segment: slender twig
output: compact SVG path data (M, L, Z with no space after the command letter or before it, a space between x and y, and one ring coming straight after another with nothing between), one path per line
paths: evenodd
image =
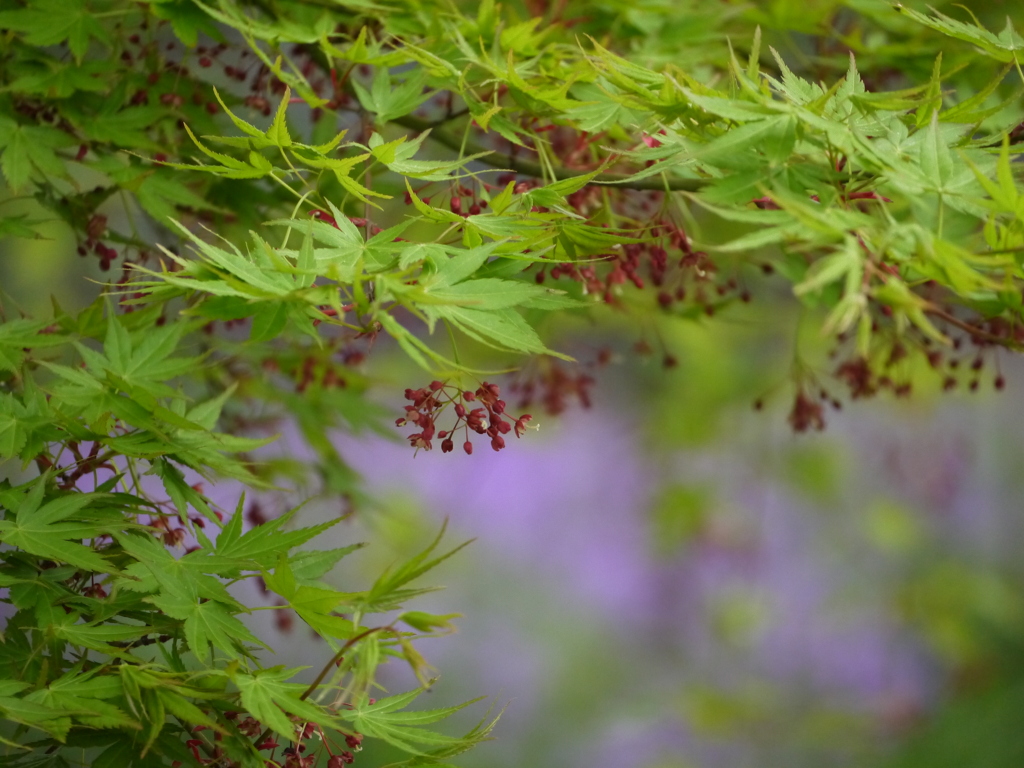
M335 666L349 648L357 642L372 634L385 629L393 629L389 626L381 626L368 629L361 633L349 639L339 650L323 668L317 677L307 688L299 698L303 701L314 692L329 672L332 666Z

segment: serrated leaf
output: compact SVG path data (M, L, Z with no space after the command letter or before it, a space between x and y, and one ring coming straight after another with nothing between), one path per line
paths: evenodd
M103 495L80 493L68 495L41 505L47 478L45 475L32 485L27 494L20 497L8 494L2 503L14 512L14 520L0 520L0 541L36 556L70 564L93 572L112 573L117 570L94 550L74 541L93 537L106 531L98 525L62 521L79 511L91 502L101 499Z
M233 658L240 657L240 643L264 644L249 631L247 627L221 604L210 600L203 602L186 600L183 596L163 594L146 598L167 615L184 621L185 636L193 653L200 659L205 661L209 657L211 645Z
M19 129L10 138L0 160L0 167L9 187L16 192L23 188L29 180L31 169L27 148L27 141L23 132Z
M491 279L464 280L456 285L433 289L428 287L424 293L435 301L473 307L477 309L500 309L521 305L533 299L547 295L550 291L540 286L518 281Z
M344 547L328 550L301 551L291 556L288 561L290 567L295 578L300 582L317 580L323 576L335 566L339 560L366 545L358 543Z
M471 308L443 305L439 306L429 305L423 308L431 314L449 321L469 336L489 346L497 348L537 354L547 354L564 358L565 356L547 349L534 329L526 323L521 316L511 309L500 309L484 311Z
M933 184L935 189L943 190L953 171L953 164L951 155L948 148L939 131L937 113L933 113L932 117L920 147L920 167L925 177Z
M269 569L276 563L279 554L306 542L340 522L340 518L293 531L281 531L282 527L291 520L298 510L292 510L286 514L255 527L238 538L223 544L218 543L217 554L226 557L252 560Z
M287 682L298 671L276 667L271 669L260 670L252 674L237 674L232 678L240 693L242 706L252 716L286 739L294 739L297 727L287 715L296 715L300 721L330 726L333 717L319 707L299 698L307 686L297 683Z
M8 459L17 456L27 442L30 428L28 410L13 394L0 394L0 459Z
M292 146L292 141L288 129L286 119L287 108L290 101L291 89L286 87L272 123L266 133L266 137L269 142L274 145L283 148Z
M86 7L83 0L38 0L26 9L0 11L0 28L23 32L25 43L36 46L54 46L66 41L76 61L80 62L88 49L90 38L96 38L104 42L110 40L106 30Z
M1008 18L1008 33L998 36L984 28L962 22L945 15L934 9L931 16L909 8L900 3L895 3L895 10L919 23L951 37L973 44L990 56L1002 62L1012 62L1019 59L1021 53L1024 53L1024 38L1015 32Z
M398 712L416 698L423 690L417 689L406 693L384 698L371 705L364 697L352 711L340 711L339 715L350 722L363 734L381 739L407 752L417 755L427 755L421 748L432 748L456 746L474 740L470 738L450 737L418 726L446 718L477 700L470 701L453 707L417 712Z

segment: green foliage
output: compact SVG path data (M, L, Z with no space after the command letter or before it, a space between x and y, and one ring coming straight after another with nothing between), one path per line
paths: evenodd
M457 8L442 2L158 2L19 0L0 11L0 169L10 193L33 208L0 215L0 235L36 238L45 214L62 222L105 269L121 259L122 273L83 311L34 320L5 305L0 330L0 456L13 468L0 487L0 581L10 613L2 638L0 697L11 766L84 759L94 765L308 765L321 758L332 768L365 736L405 752L404 765L440 765L489 735L490 721L457 738L429 728L460 708L407 711L422 689L375 700L377 667L389 658L404 658L426 686L428 666L412 642L451 630L450 617L412 611L370 622L428 590L411 584L454 552L434 556L438 541L362 590L336 590L321 579L358 545L319 550L300 549L338 520L299 527L294 512L263 522L240 499L231 514L217 507L200 482L234 481L257 493L289 481L329 498L359 495L358 482L331 442L332 431L381 427L361 362L381 334L427 373L471 393L481 370L536 356L552 392L564 384L556 319L611 308L686 323L726 312L776 272L844 353L836 375L859 398L887 388L907 395L916 361L942 369L952 342L1019 348L1024 217L1018 170L1022 39L1009 18L1002 32L940 13L852 0L809 3L588 3L582 20L564 3ZM296 614L329 648L312 684L298 670L274 666L271 645L253 630L240 584L260 580L278 602L266 609ZM316 456L308 468L266 458L267 424L294 423ZM818 382L797 362L791 423L798 430L824 425ZM691 519L664 531L676 541L699 535L709 501L701 490L678 488ZM325 749L302 758L278 750L316 735ZM809 34L814 50L781 49L792 30ZM827 26L836 14L856 20L839 32ZM496 391L486 405L494 417L505 409Z

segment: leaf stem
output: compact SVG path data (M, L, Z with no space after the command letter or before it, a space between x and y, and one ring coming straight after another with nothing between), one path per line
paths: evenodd
M958 318L934 305L924 307L926 312L968 333L976 338L981 339L998 344L1005 347L1015 347L1019 348L1020 345L1011 339L993 334Z
M448 320L443 320L446 329L450 339L453 351L454 362L461 367L461 363L458 353L456 339L453 330Z

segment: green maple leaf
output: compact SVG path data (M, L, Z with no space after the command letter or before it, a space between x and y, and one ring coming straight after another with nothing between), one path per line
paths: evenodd
M13 216L0 217L0 238L6 236L19 237L29 239L43 239L43 236L33 228L48 222L44 219L34 219L30 218L26 215L17 215Z
M76 121L87 136L94 141L136 148L148 146L159 146L149 138L149 132L166 114L166 109L158 105L132 106L119 110L105 109L99 114L79 114Z
M907 7L900 3L895 3L895 10L921 24L954 38L970 43L998 61L1007 62L1020 61L1024 48L1024 38L1015 30L1009 16L1004 30L999 36L982 27L956 20L933 9L930 16Z
M217 539L216 550L217 556L251 561L266 570L277 564L279 554L306 542L340 522L340 518L316 525L292 531L282 531L281 528L288 523L298 510L296 509L241 534L241 515L236 513Z
M10 458L18 454L27 442L31 427L29 421L30 413L28 408L17 398L12 394L0 394L0 459Z
M215 602L201 602L179 595L162 595L147 599L163 612L173 618L184 620L184 631L191 650L200 660L208 659L211 645L226 653L229 657L236 658L242 655L240 644L246 642L267 647L264 643L254 636L242 622L228 611L224 606Z
M176 350L181 338L189 329L189 323L174 323L148 328L138 334L134 341L118 316L112 313L108 317L107 332L102 357L83 345L77 345L90 371L96 374L106 373L113 374L123 386L131 390L140 389L156 397L180 398L180 393L163 382L182 375L194 369L200 358L175 358L171 356Z
M520 281L488 278L463 281L454 286L436 288L424 287L421 300L434 301L486 310L502 309L527 304L538 298L553 295L562 295L563 292Z
M13 680L0 680L0 712L8 721L34 727L51 734L60 741L64 740L72 724L64 711L22 698L17 698L17 694L29 687L27 683ZM13 743L2 738L3 743L11 744Z
M175 33L181 41L190 47L196 47L199 31L216 40L220 41L224 40L222 32L206 13L198 6L190 0L159 0L151 5L151 12L159 18L169 20Z
M347 640L355 634L355 627L353 622L333 614L351 596L332 589L298 584L285 556L281 555L274 573L264 572L264 580L268 588L284 598L295 612L334 648L338 647L336 640Z
M535 330L515 311L507 308L486 310L459 306L440 306L428 305L422 308L430 316L447 320L468 336L488 346L501 350L505 349L536 354L546 354L568 360L572 358L548 349L543 343Z
M167 460L162 458L153 462L151 472L161 478L164 487L180 515L187 516L189 504L208 519L214 522L218 522L216 516L200 493L193 488L185 479L183 473Z
M180 431L203 431L203 427L186 419L182 408L169 408L160 402L161 397L179 400L184 396L165 382L194 370L199 358L171 357L181 337L189 328L190 323L176 323L165 326L140 329L134 341L118 316L111 314L108 319L106 336L102 353L77 341L75 346L86 365L84 369L43 362L41 363L63 380L54 387L55 398L64 406L72 406L89 422L100 428L113 416L132 426L151 431L163 441L157 453L166 453L172 446L167 445L171 437L168 425ZM137 433L108 438L113 441L129 442L139 439Z
M73 644L112 655L121 653L111 643L138 639L152 632L152 628L147 626L104 623L81 624L77 622L79 617L73 613L64 616L59 622L49 624L54 636Z
M400 603L412 597L433 591L437 588L402 589L408 584L437 566L472 542L467 541L439 556L431 558L443 538L447 526L445 522L436 538L423 550L396 567L386 569L367 592L351 595L349 599L357 609L367 612L380 612L399 607Z
M143 582L143 588L156 586L158 593L145 599L170 617L184 621L184 630L191 649L199 658L208 659L210 644L234 658L242 655L241 642L263 645L234 614L246 610L229 595L222 581L202 572L203 562L201 558L187 558L175 559L158 541L148 536L117 534L117 541L139 562L126 570L126 575L146 577L146 571L153 578L149 583Z
M172 163L168 162L162 163L165 167L200 171L231 179L252 179L261 178L273 172L273 167L269 160L255 150L249 152L249 163L237 159L229 155L212 150L205 146L192 132L188 125L183 125L185 130L196 146L201 152L219 163L218 165Z
M475 699L452 707L410 712L399 711L423 693L423 689L416 689L408 692L381 699L372 704L365 695L352 710L339 710L339 717L352 723L354 728L365 735L381 739L407 752L417 755L427 755L423 748L444 749L467 747L480 740L479 735L470 734L465 737L452 737L421 727L444 719L480 699Z
M8 86L11 91L22 93L39 94L48 98L66 98L78 91L94 92L107 90L107 83L100 75L110 75L115 69L115 64L108 59L103 60L89 60L76 64L70 61L60 62L53 60L32 63L19 69L20 76Z
M88 505L102 498L103 494L70 493L43 503L48 477L44 474L24 493L21 488L3 492L0 496L0 503L14 514L14 519L0 520L0 541L39 557L67 563L92 572L109 573L117 571L112 565L93 549L75 542L103 534L105 530L93 523L61 522L74 516Z
M294 576L299 583L310 583L315 585L316 580L325 575L339 560L366 545L362 543L358 543L347 546L328 550L304 550L290 556L288 562Z
M88 48L90 39L95 38L106 44L109 40L109 33L91 11L87 9L83 0L38 0L27 8L0 12L0 27L23 33L25 43L37 46L54 46L66 41L76 61L80 63Z
M25 697L26 701L37 703L72 715L75 720L94 728L126 728L140 731L141 725L109 700L119 698L123 693L122 682L114 675L99 675L103 667L97 666L88 671L83 671L83 664L79 663L45 687L33 691Z
M387 67L378 67L369 90L356 80L351 82L360 102L365 109L376 114L378 123L383 124L410 113L431 96L430 92L424 93L427 75L424 69L413 71L403 83L393 89Z
M73 145L75 139L65 133L47 126L30 126L20 125L7 117L0 117L0 147L5 147L0 163L5 177L12 189L17 190L23 187L29 179L33 168L45 175L58 176L67 176L63 161L58 158L53 150Z
M300 670L276 667L247 674L236 674L231 678L240 691L242 705L248 713L286 739L294 739L297 725L289 719L288 715L295 715L302 721L331 726L335 718L329 713L312 703L300 698L306 690L306 685L288 682Z

